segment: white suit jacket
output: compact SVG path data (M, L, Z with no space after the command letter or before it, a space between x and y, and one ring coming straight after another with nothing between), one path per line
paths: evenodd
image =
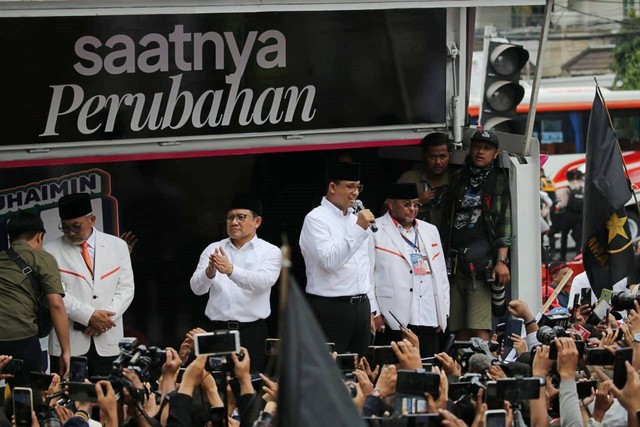
M93 279L82 257L80 249L63 236L45 245L45 250L53 255L58 264L65 289L64 303L69 319L69 331L72 356L83 355L89 350L92 337L73 329L73 321L88 325L90 317L96 309L108 310L117 313L112 318L117 325L94 339L97 352L102 356L116 356L119 352L118 342L123 336L123 325L122 316L129 306L134 296L134 281L129 251L126 242L119 238L94 229L96 234L94 265L95 274ZM57 336L53 332L50 337L49 350L52 355L59 356L61 351Z
M390 309L406 326L409 322L412 298L413 279L412 268L408 246L401 236L388 211L384 216L376 219L376 224L379 230L375 233L371 233L369 250L372 270L371 277L378 308L388 325L393 329L399 329L399 325L389 313ZM421 220L417 220L419 234L426 247L426 251L431 264L434 284L435 308L439 326L444 331L447 326L447 320L450 310L450 300L449 285L444 254L439 233L435 226Z

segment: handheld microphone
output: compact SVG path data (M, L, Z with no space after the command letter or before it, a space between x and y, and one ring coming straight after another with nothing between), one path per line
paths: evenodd
M355 200L354 205L354 213L356 213L356 214L360 211L365 209L364 205L363 205L362 201L358 200ZM378 230L377 225L376 227L375 221L374 223L370 223L370 228L373 233L377 232Z

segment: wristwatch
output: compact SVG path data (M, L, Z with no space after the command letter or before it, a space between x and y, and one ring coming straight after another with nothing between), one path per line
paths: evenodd
M633 336L632 342L636 343L640 343L640 333L635 333Z
M509 258L506 256L498 256L497 259L497 261L502 262L506 265L509 265Z

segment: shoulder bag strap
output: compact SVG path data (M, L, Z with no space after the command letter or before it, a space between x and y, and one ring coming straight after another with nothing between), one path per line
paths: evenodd
M28 277L30 281L35 294L36 298L38 298L39 292L39 285L34 276L33 275L33 270L20 255L17 254L12 248L8 248L5 252L9 255L10 259L16 263L26 277Z

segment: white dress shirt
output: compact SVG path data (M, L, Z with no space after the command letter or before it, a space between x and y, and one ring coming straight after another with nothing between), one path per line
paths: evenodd
M226 321L251 322L261 319L266 319L270 314L270 296L271 288L276 282L280 273L282 261L282 254L279 248L255 236L252 240L246 243L238 250L232 243L229 238L210 244L202 253L197 267L190 281L191 290L197 295L202 295L209 292L209 298L205 311L206 316L213 321ZM207 277L206 270L209 264L209 257L218 247L222 247L233 266L232 274L228 276L217 271L212 279Z
M349 296L368 294L370 299L374 299L370 285L369 274L370 267L367 242L368 234L363 228L356 224L357 216L353 214L353 210L349 208L347 216L324 196L320 205L311 211L305 218L299 241L302 254L305 260L307 280L306 291L310 294L327 297Z

